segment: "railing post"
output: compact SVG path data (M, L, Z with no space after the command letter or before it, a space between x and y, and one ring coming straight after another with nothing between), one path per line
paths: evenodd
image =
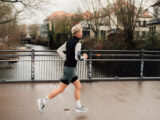
M34 80L35 78L35 53L34 49L32 49L31 54L31 80Z
M143 75L144 67L144 59L143 61L144 57L144 49L142 49L141 52L141 67L140 74L140 78L143 79Z
M92 49L90 49L89 54L89 60L90 58L89 65L89 69L88 74L89 72L88 76L91 81L92 77L92 59L91 61L92 57Z

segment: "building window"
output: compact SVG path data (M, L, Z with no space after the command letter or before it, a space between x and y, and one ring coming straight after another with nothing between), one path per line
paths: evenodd
M138 21L138 26L141 27L141 21Z
M84 38L89 37L90 37L90 31L83 31L83 36Z
M153 26L149 28L149 32L150 34L155 33L156 33L156 26Z
M158 8L156 8L158 7L154 8L154 15L157 19L158 15Z
M47 31L47 26L45 26L44 29L44 31Z
M49 21L46 20L45 19L44 24L48 24Z
M137 27L141 27L141 21L137 21L136 24Z
M117 20L117 25L121 25L121 21L119 20Z
M149 27L149 32L151 35L152 31L152 27Z
M152 34L154 31L152 26L151 30Z
M45 33L45 37L48 37L47 33L46 35Z
M106 38L106 31L101 31L101 38L104 39Z
M155 34L156 30L156 26L153 27L153 31Z
M142 37L145 37L146 35L146 31L142 31Z
M143 27L146 27L146 21L143 21Z
M136 31L136 37L139 38L139 31Z
M140 26L139 25L138 21L136 21L136 27Z

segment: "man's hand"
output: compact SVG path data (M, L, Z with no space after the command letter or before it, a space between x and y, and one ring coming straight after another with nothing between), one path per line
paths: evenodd
M86 60L88 57L89 56L85 53L84 52L83 56Z

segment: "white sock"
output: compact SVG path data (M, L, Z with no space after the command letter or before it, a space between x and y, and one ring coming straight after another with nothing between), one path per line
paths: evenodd
M76 104L77 107L81 107L81 104L79 99L78 101L77 99Z
M42 99L44 100L42 101L44 105L48 102L49 99L48 96Z

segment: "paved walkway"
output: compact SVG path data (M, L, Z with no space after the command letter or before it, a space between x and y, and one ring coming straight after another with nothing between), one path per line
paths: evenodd
M65 92L61 94L54 99L49 102L46 107L42 115L39 113L36 102L36 98L45 96L53 89L59 84L55 83L40 83L8 84L0 84L0 120L160 120L160 81L146 81L141 83L134 81L130 82L102 82L86 83L82 83L83 89L82 87L81 100L83 105L89 108L89 112L85 113L76 113L74 109L75 105L74 97L73 93L74 87L73 85L69 85Z

